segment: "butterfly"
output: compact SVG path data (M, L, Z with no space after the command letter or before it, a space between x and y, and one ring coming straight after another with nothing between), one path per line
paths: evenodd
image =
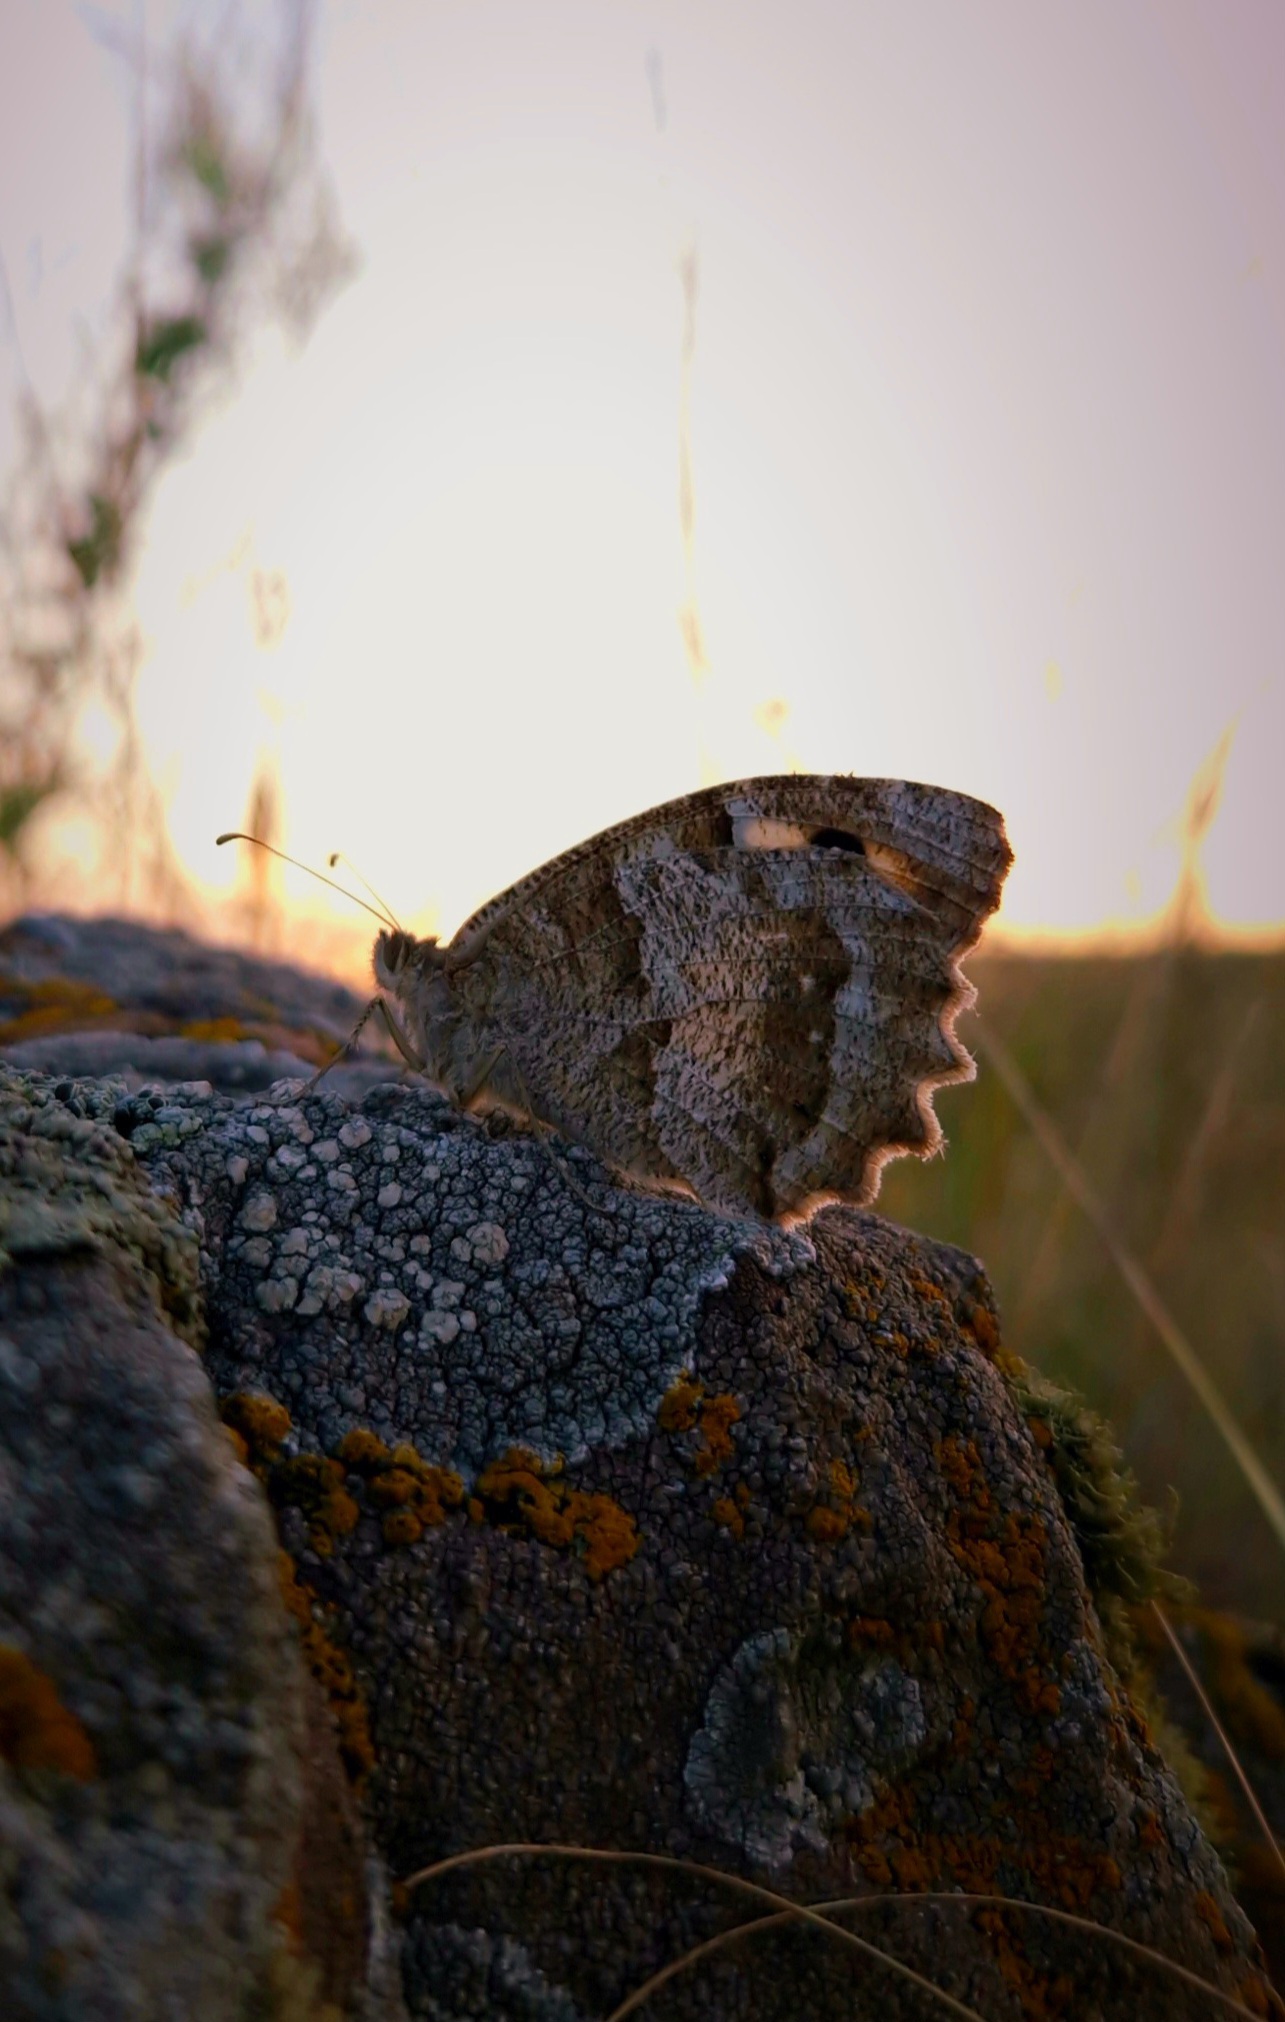
M558 856L482 906L446 944L387 927L372 951L379 1010L405 1057L464 1107L490 1101L518 1110L629 1174L690 1190L713 1209L771 1217L802 1215L826 1199L872 1200L883 1161L905 1151L927 1156L942 1143L931 1100L935 1087L973 1077L975 1065L953 1034L954 1019L975 997L957 966L997 904L1011 857L1000 815L981 802L934 786L839 776L783 775L712 786L619 823Z

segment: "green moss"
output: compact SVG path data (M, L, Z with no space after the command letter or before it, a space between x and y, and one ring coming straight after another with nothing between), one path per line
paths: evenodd
M1050 1468L1080 1550L1087 1581L1100 1612L1112 1616L1111 1598L1133 1606L1155 1597L1184 1598L1190 1589L1162 1566L1168 1547L1167 1529L1159 1514L1141 1501L1136 1479L1125 1463L1109 1425L1074 1392L1058 1386L1014 1356L1004 1354L1000 1364Z
M128 1143L98 1115L81 1113L90 1103L60 1101L52 1078L17 1073L0 1065L0 1274L22 1259L94 1252L108 1257L145 1286L181 1336L199 1348L204 1336L197 1239L149 1184ZM112 1102L113 1083L89 1084L94 1106Z

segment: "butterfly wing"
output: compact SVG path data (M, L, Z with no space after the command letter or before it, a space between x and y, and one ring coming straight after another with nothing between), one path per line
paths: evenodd
M819 1197L872 1198L883 1158L941 1142L930 1099L934 1086L971 1076L973 1063L953 1035L953 1018L972 998L957 965L997 903L1010 856L999 815L981 803L945 790L902 782L788 774L709 788L605 831L528 876L476 913L450 945L470 1020L507 1051L537 1115L618 1165L654 1178L684 1180L711 1206L770 1214L801 1210Z

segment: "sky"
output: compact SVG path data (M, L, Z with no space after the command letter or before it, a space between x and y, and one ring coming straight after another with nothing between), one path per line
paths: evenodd
M1003 810L1017 855L999 924L1011 935L1097 936L1146 929L1172 895L1190 782L1230 731L1224 795L1203 854L1211 916L1227 935L1285 928L1285 368L1285 9L1266 0L789 0L333 0L321 9L312 87L320 144L358 267L301 352L270 332L158 491L135 586L146 645L138 714L183 866L211 898L240 875L212 837L244 819L253 777L268 765L280 780L286 846L314 862L342 848L409 926L449 933L483 900L557 851L644 807L719 779L795 768L923 779L982 796ZM18 351L51 406L73 390L128 243L133 95L111 31L219 20L216 6L5 0L0 10L0 238L12 313L0 333L0 483L12 449ZM691 539L680 526L679 435L686 414ZM705 665L693 670L680 617L698 611ZM285 891L299 907L329 904L291 873ZM255 624L264 582L275 586L278 624Z

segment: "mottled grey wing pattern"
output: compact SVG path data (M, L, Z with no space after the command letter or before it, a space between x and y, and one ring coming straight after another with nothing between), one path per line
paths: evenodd
M934 1086L971 1076L973 1064L951 1033L954 1016L972 997L956 966L996 904L1011 856L997 812L958 793L902 782L789 774L714 787L658 808L589 839L488 903L457 934L449 952L460 963L454 987L472 1023L507 1050L538 1116L621 1167L653 1178L684 1180L710 1205L771 1215L801 1209L821 1196L871 1199L882 1159L900 1150L930 1151L941 1139L930 1101Z

